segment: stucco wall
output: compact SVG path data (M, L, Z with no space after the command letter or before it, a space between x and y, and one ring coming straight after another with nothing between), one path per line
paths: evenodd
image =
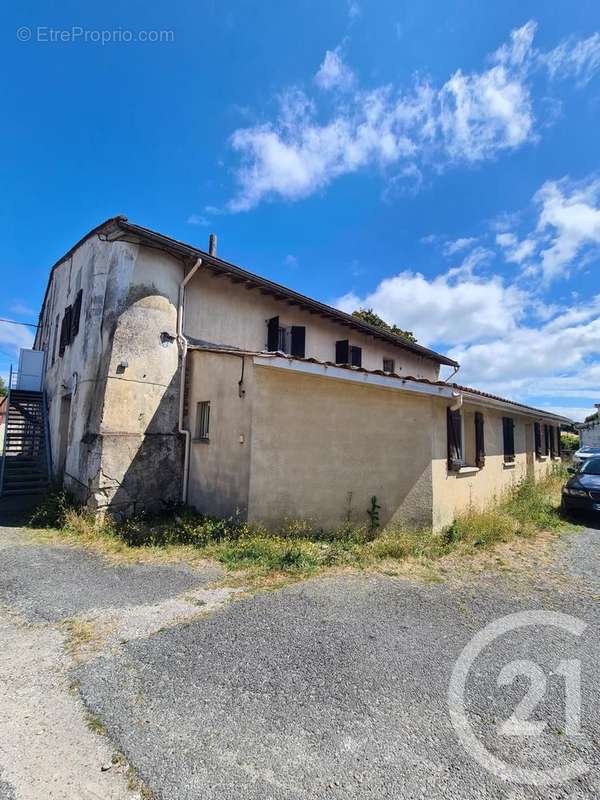
M190 283L187 290L186 331L190 336L213 343L233 345L237 347L254 351L264 351L267 346L267 331L266 320L279 315L281 326L302 325L306 326L306 355L328 361L335 361L335 341L349 339L351 344L362 348L362 365L367 369L383 369L383 358L394 358L396 371L404 375L437 379L439 370L436 362L416 355L400 347L395 347L294 306L261 294L259 290L248 290L241 284L235 284L224 277L213 277L211 273L201 269Z
M542 460L535 459L532 420L517 414L493 410L488 407L465 404L463 408L465 441L466 445L465 455L468 463L474 464L474 411L479 411L484 414L485 464L483 468L475 472L458 473L447 469L447 455L446 408L441 404L436 404L433 418L434 458L432 467L433 477L433 527L438 530L451 523L457 514L470 508L482 508L501 498L513 486L529 474L537 479L550 471L554 462L549 457ZM502 416L512 416L515 424L514 431L515 455L514 464L504 465Z
M254 397L254 375L250 358L245 358L244 373L241 397L239 381L242 375L242 357L191 351L190 356L189 395L189 426L193 436L190 459L189 491L188 502L202 512L221 517L247 519L251 439L251 410ZM204 401L210 401L209 441L201 441L196 438L196 420L197 404Z
M271 367L255 367L256 384L252 408L252 437L249 510L249 519L275 525L286 519L310 519L318 526L336 527L348 519L356 523L366 523L371 497L375 495L381 507L380 514L381 524L398 519L407 525L426 526L431 524L432 495L431 482L431 426L432 400L427 397L279 370Z
M180 354L176 339L177 310L179 286L183 276L183 264L172 257L141 246L136 253L127 293L119 309L112 333L112 346L106 379L105 403L100 428L102 440L102 470L94 486L94 500L97 507L108 506L112 512L130 512L142 509L158 510L181 501L183 454L183 441L178 429L180 379L179 372Z
M45 384L49 403L49 423L54 475L58 473L61 450L61 431L69 437L64 468L65 485L83 501L88 501L90 483L100 470L101 443L97 436L103 411L104 384L111 352L114 320L126 294L134 265L135 251L128 245L109 244L93 236L55 269L49 289L40 332L35 345L47 351ZM80 288L83 292L79 333L60 358L59 353L60 327L66 306L72 305ZM67 428L61 428L61 412L68 397L72 398Z
M38 345L48 352L45 384L49 402L49 423L55 476L60 468L61 436L69 436L64 469L64 485L92 508L127 512L143 507L158 507L180 499L182 454L177 425L179 386L178 368L179 354L175 338L178 288L184 271L180 262L155 251L124 243L109 243L92 236L55 270L49 289ZM80 288L83 292L79 333L61 358L58 352L58 335L65 308L73 303ZM67 429L61 422L69 396L71 405Z

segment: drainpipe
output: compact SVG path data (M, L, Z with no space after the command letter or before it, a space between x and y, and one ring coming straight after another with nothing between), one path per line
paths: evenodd
M463 403L463 394L461 393L457 393L459 394L454 395L455 399L454 403L449 407L450 411L456 411L458 410L462 407Z
M202 259L198 259L192 267L179 286L179 296L177 320L177 338L181 353L181 366L179 416L178 425L179 433L184 435L185 439L183 480L182 485L182 503L187 503L191 438L191 432L184 426L184 399L188 342L183 333L184 310L185 300L185 288L202 264Z

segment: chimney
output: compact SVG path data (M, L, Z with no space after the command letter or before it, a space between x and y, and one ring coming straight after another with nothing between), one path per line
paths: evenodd
M209 236L209 255L216 256L217 250L217 238L216 234L212 233Z

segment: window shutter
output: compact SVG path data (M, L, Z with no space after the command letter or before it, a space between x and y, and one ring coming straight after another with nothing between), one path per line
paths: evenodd
M267 320L267 350L270 352L276 352L279 348L279 317L277 316Z
M82 301L82 290L78 291L72 310L70 329L69 343L72 342L79 332Z
M549 426L550 453L552 458L556 458L556 445L555 434L556 430L554 426Z
M305 338L306 330L304 326L292 326L291 331L291 355L300 358L305 358Z
M542 454L541 437L541 427L539 422L535 422L534 425L535 454L537 458L540 458Z
M350 362L349 351L349 340L340 340L336 342L336 349L335 364L347 364Z
M480 412L475 412L475 462L477 467L482 468L485 464L485 453L484 430L484 415Z
M546 423L544 426L544 455L548 455L550 449L549 444L549 427Z
M59 356L62 357L70 341L71 322L72 316L72 309L69 305L65 310L61 326Z
M560 426L556 426L555 430L556 434L556 453L557 457L561 458L561 431Z
M503 427L504 461L514 461L515 454L514 443L514 420L509 417L503 417Z
M354 346L350 348L351 362L351 366L362 367L362 348Z
M455 471L464 465L464 461L462 449L462 423L460 411L458 410L452 411L448 406L447 411L447 434L448 456L448 468Z

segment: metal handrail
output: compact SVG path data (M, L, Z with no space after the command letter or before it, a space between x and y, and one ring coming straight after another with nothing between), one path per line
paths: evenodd
M12 363L10 367L8 386L8 391L6 397L6 412L4 434L3 439L2 458L0 462L0 497L3 493L5 464L7 445L8 417L10 406L10 400L13 372Z

